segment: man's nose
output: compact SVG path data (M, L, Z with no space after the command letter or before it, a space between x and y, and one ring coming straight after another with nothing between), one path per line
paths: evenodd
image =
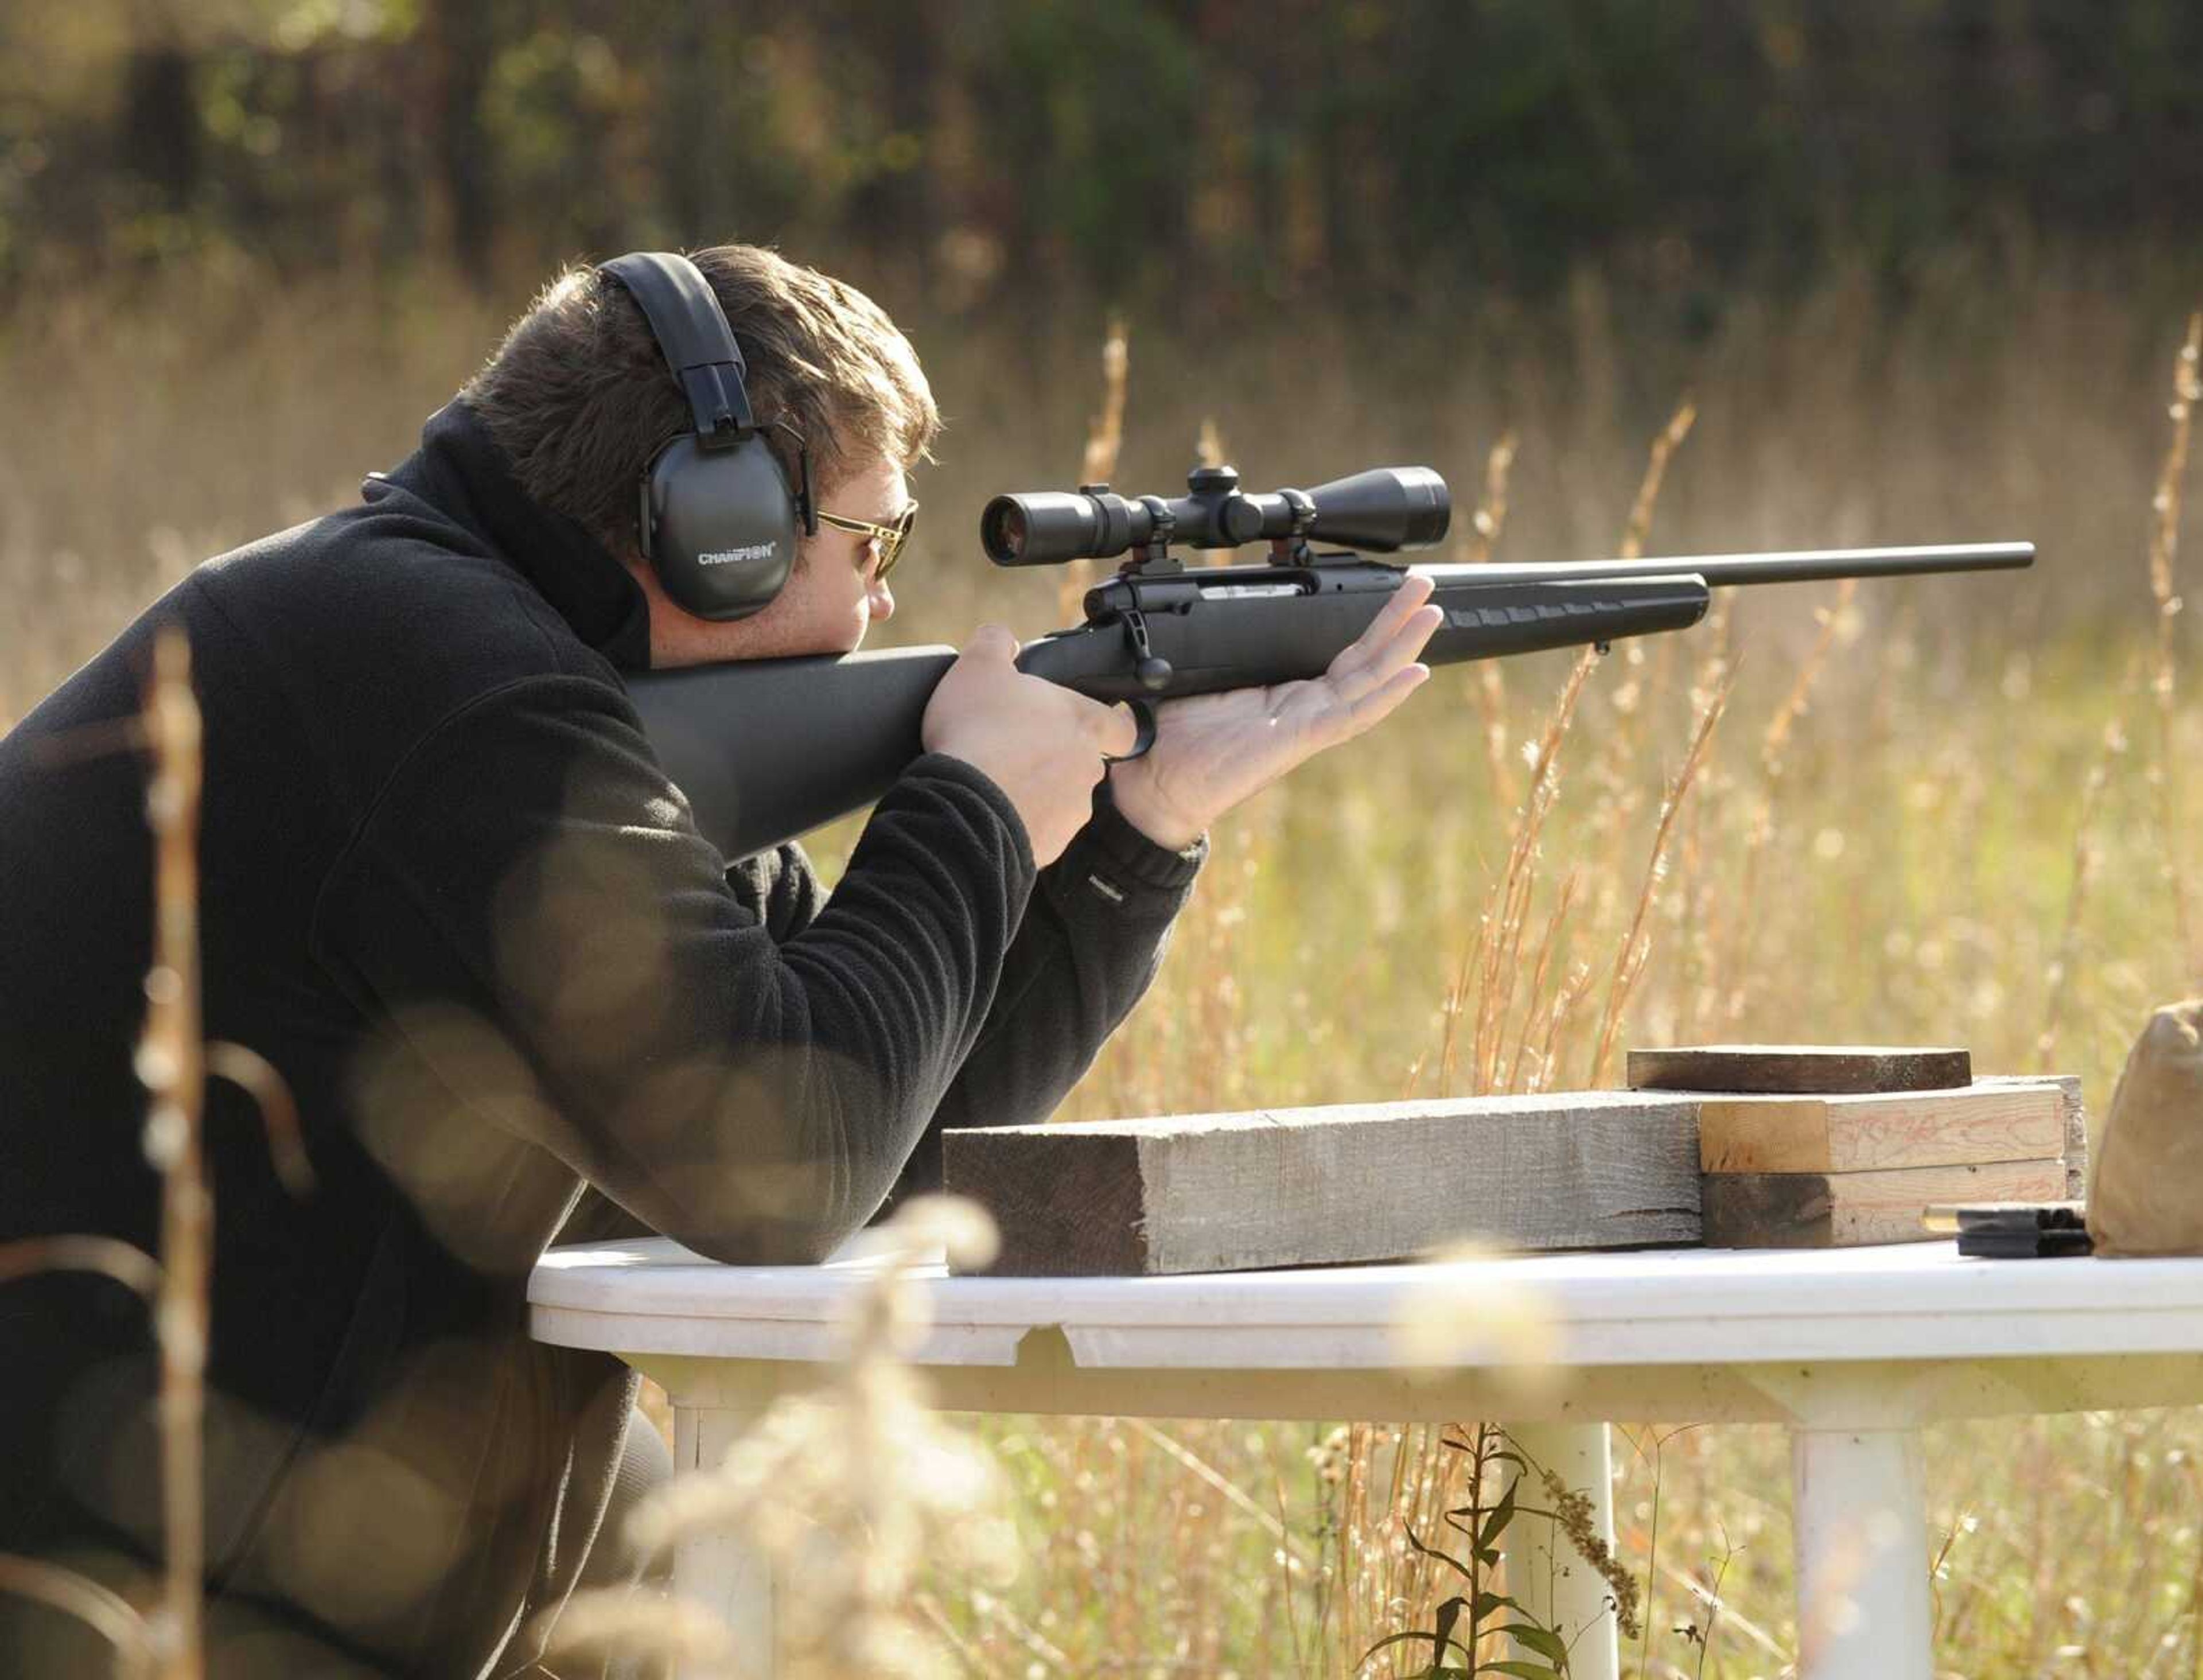
M870 610L871 618L877 620L884 620L891 617L895 610L895 603L889 585L883 580L874 580L870 589Z

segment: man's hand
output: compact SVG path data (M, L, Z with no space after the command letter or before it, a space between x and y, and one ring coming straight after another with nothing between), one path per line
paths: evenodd
M1006 628L981 625L934 691L923 718L921 734L924 748L961 758L985 772L1007 796L1024 822L1035 862L1042 867L1056 860L1091 814L1092 790L1104 773L1103 755L1129 752L1136 736L1131 715L1053 683L1019 671L1013 662L1020 645Z
M1362 636L1336 656L1323 677L1168 701L1157 707L1157 741L1146 756L1109 769L1112 795L1121 814L1151 838L1173 850L1189 847L1219 816L1320 751L1361 734L1394 711L1431 673L1415 660L1444 618L1439 608L1426 604L1434 585L1426 576L1411 572Z

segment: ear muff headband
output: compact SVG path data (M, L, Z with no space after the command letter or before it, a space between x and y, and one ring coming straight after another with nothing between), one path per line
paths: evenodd
M637 252L601 264L598 271L627 289L640 308L690 410L691 428L658 452L643 476L639 492L638 543L671 600L696 616L723 622L751 616L770 604L787 580L800 535L816 531L805 441L784 423L773 426L791 440L798 458L800 482L794 489L751 408L744 382L747 366L710 283L688 257L668 252Z

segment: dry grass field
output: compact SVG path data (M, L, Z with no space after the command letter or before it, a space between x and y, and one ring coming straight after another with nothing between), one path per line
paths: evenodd
M1444 671L1375 738L1260 798L1226 828L1159 983L1066 1107L1078 1117L1613 1083L1627 1044L1735 1038L1970 1044L1980 1070L2078 1072L2095 1115L2148 1008L2191 989L2200 905L2184 849L2199 732L2178 570L2189 276L2111 274L2042 258L2009 272L1930 272L1901 307L1856 276L1800 299L1739 305L1695 345L1648 328L1588 280L1537 313L1443 299L1376 346L1332 322L1214 351L1132 337L1118 487L1169 491L1207 426L1251 486L1311 482L1380 462L1425 462L1452 482L1460 553L1517 559L2024 537L2042 546L2034 572L1733 595L1707 625L1589 663L1563 654ZM245 292L231 275L200 275L139 293L25 300L0 335L0 725L17 718L173 578L218 549L340 503L365 470L393 464L524 298L472 301L458 290ZM940 1580L915 1601L978 1675L1341 1676L1371 1638L1426 1618L1431 1582L1409 1566L1397 1513L1438 1460L1434 1432L1385 1427L990 1419L983 1428L1013 1485L1027 1566L1007 1590ZM1941 1665L1954 1676L2187 1676L2203 1662L2203 1418L2174 1411L1939 1429L1928 1453ZM959 641L984 616L1032 636L1059 622L1055 579L990 571L971 537L985 494L1075 482L1102 397L1100 320L1081 316L1031 340L909 323L951 421L887 642ZM1775 1430L1724 1429L1618 1435L1620 1544L1651 1602L1626 1674L1778 1676L1793 1654L1785 1441ZM830 877L856 831L842 824L813 848Z

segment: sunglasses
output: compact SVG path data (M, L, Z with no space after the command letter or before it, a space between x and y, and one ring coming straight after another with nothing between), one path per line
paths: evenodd
M893 525L884 525L839 515L822 510L816 511L816 518L820 523L865 537L879 544L879 560L873 581L883 581L895 566L914 524L919 505L913 500L904 509Z

